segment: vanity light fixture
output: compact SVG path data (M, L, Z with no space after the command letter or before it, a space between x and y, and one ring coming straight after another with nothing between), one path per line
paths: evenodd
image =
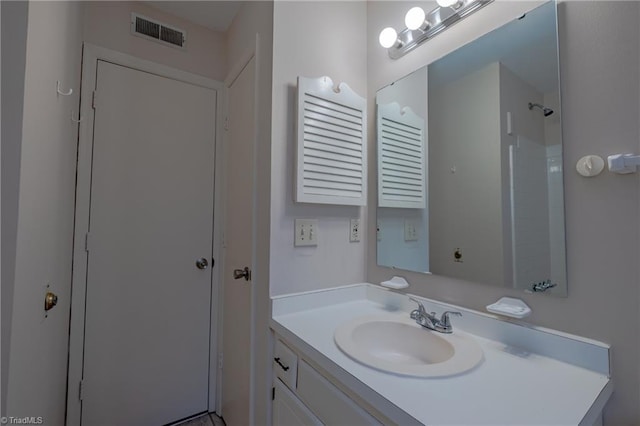
M457 4L459 0L437 0L438 5L441 7L455 7Z
M397 44L398 44L398 35L395 29L391 27L387 27L380 32L379 38L379 42L382 46L386 48L390 48Z
M426 15L424 11L421 7L413 7L406 13L405 18L405 24L409 30L424 29L424 25L427 24L426 20Z
M426 14L421 7L413 7L406 13L405 20L406 28L399 33L392 27L388 27L382 30L379 37L380 44L387 49L390 58L397 59L403 56L427 40L433 37L459 21L492 2L494 0L437 0L439 6Z

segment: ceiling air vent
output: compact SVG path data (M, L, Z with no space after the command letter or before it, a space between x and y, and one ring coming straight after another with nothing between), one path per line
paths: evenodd
M173 46L173 47L184 48L186 41L186 32L176 28L140 15L133 13L131 15L131 28L132 34Z

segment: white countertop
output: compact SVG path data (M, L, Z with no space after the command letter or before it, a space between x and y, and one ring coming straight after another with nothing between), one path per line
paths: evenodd
M472 335L484 351L484 360L472 370L460 375L441 378L413 378L379 371L361 364L341 352L334 342L334 330L341 324L359 316L382 314L403 314L386 303L381 303L366 296L372 292L386 294L370 285L336 289L334 294L324 291L311 294L277 298L274 302L272 328L295 346L308 349L306 354L334 375L348 388L384 412L385 408L380 406L380 397L410 416L403 420L414 419L424 424L484 425L572 425L593 421L611 394L612 386L607 375L479 336ZM454 333L466 333L453 318ZM391 419L403 421L402 415L390 415ZM463 310L469 322L471 311ZM390 297L405 297L389 292Z

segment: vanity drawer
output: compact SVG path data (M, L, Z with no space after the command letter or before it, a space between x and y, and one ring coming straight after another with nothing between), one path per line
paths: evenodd
M378 421L363 409L303 360L300 360L298 368L298 376L297 393L304 402L319 419L326 425L348 425L352 426L363 425L382 425Z
M290 389L295 390L296 388L296 384L298 364L298 358L295 352L290 349L281 341L277 339L275 344L274 353L273 368L277 377L281 379Z

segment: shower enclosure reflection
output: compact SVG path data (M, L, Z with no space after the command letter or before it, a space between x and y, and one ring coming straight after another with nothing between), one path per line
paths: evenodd
M378 163L379 183L383 178L392 182L379 189L379 201L390 191L400 194L410 194L420 184L413 173L422 161L425 208L391 207L378 203L378 265L442 275L470 281L528 290L547 288L545 293L566 296L563 183L556 13L556 3L550 2L380 90L377 95L379 159ZM398 127L385 129L380 126L383 114L395 102L397 110L410 112L424 119L424 160L410 162L408 134ZM389 138L394 145L380 149ZM383 161L384 155L394 160L394 164Z

